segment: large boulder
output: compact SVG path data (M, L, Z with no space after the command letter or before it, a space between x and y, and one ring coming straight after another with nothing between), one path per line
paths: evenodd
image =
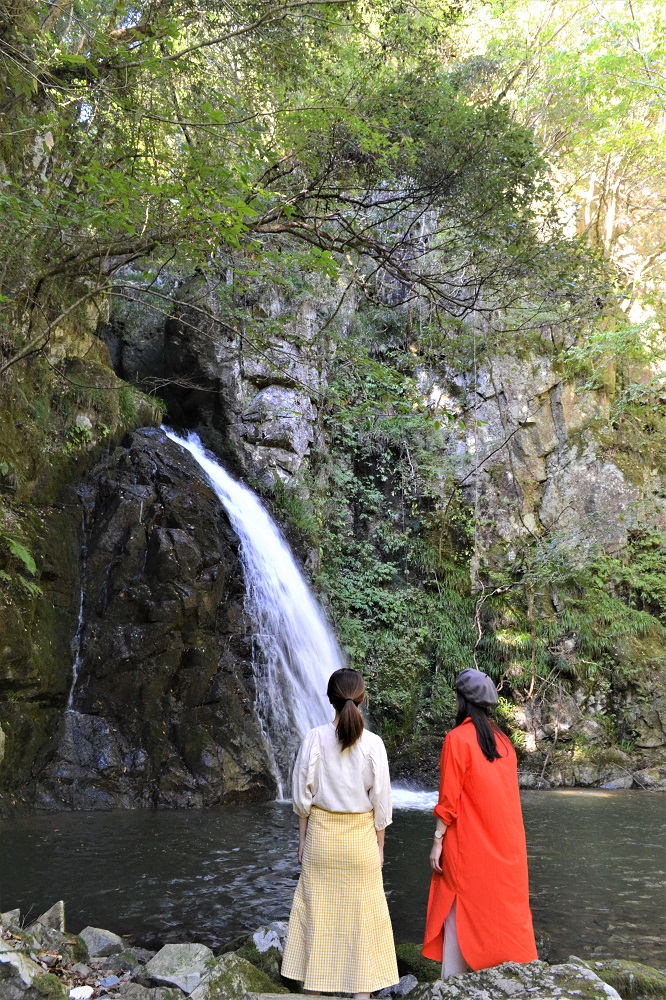
M105 929L88 926L81 931L79 936L85 944L91 957L107 957L120 953L125 949L126 945L125 941L118 935Z
M288 992L285 988L274 983L267 975L240 956L232 952L221 956L210 966L208 974L201 984L191 994L192 1000L236 1000L248 993L281 994Z
M43 976L43 970L38 964L25 954L14 950L5 942L0 940L0 999L5 1000L39 1000L41 994L34 984L37 979Z
M254 706L255 696L250 625L244 614L245 588L238 557L238 540L215 493L191 456L159 431L150 429L131 434L95 467L84 483L85 537L83 624L78 637L77 675L70 712L64 715L55 757L43 770L37 792L42 805L52 808L127 808L145 806L202 806L239 800L272 798L277 788Z
M60 900L55 903L46 911L39 916L35 922L37 924L44 928L57 931L64 934L65 932L65 912L64 901Z
M196 943L184 943L180 944L167 944L147 963L142 974L159 985L171 985L176 986L190 996L197 988L208 974L214 961L213 953L207 946Z
M411 1000L502 1000L582 1000L622 1000L619 993L588 968L572 963L550 966L539 960L524 964L508 962L496 967L449 978L421 986L410 993Z

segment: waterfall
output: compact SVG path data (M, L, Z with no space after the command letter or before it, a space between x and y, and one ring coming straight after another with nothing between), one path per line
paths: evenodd
M78 714L73 706L75 690L77 683L81 659L83 626L86 566L87 556L85 508L82 501L81 516L81 532L82 540L80 562L80 593L77 626L72 646L73 657L72 668L72 678L66 706L66 715L71 713Z
M197 435L190 433L186 440L165 429L168 438L189 452L204 471L224 508L240 541L239 553L246 586L246 610L254 628L253 645L262 655L253 658L257 694L256 709L273 762L281 798L297 745L309 729L332 720L332 710L325 693L330 673L344 665L339 647L284 538L255 494L230 476L220 464L205 451Z

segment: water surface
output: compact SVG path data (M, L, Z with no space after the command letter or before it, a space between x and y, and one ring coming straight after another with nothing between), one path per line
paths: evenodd
M215 947L271 919L287 918L297 878L295 817L287 804L268 804L203 811L153 811L57 814L0 821L0 911L18 906L33 918L59 898L65 899L69 930L78 931L88 924L109 928L149 946L168 940L196 939ZM528 844L534 924L552 936L551 962L573 953L585 956L633 958L662 968L666 963L666 797L638 792L551 791L522 793ZM421 939L430 876L428 858L434 821L427 810L399 809L387 834L385 881L397 941Z

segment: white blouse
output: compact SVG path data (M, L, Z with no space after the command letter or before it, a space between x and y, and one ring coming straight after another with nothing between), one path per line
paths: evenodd
M392 822L391 788L387 756L382 739L366 729L352 747L342 751L333 722L309 731L299 750L294 768L292 781L293 809L299 816L308 817L312 805L333 812L358 813L374 810L375 829L382 830Z

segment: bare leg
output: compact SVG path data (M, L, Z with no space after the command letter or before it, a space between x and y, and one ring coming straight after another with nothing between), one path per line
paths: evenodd
M369 991L364 993L357 993L353 994L353 1000L370 1000L370 995Z
M456 900L453 904L446 919L444 927L444 945L442 967L442 979L468 972L469 968L461 952L457 936L456 921Z

